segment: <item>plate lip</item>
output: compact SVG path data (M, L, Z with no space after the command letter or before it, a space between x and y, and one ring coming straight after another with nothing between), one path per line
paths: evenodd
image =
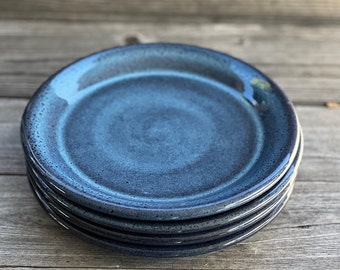
M209 241L234 234L258 222L286 199L287 194L291 194L294 187L295 179L292 180L282 194L279 194L274 200L264 207L252 214L234 222L226 224L222 224L217 227L197 232L190 232L166 235L164 234L144 233L132 232L105 227L99 225L90 220L75 216L71 213L65 212L48 199L42 190L37 186L34 178L30 176L29 178L29 182L32 187L33 191L37 193L41 198L52 210L57 216L92 233L97 234L106 238L106 234L110 234L106 239L110 239L134 244L167 246L168 245L178 246L192 244L198 244L204 241ZM158 240L162 242L160 243L154 242ZM81 225L77 224L80 220ZM126 238L122 238L125 234ZM178 243L175 241L181 241Z
M87 231L87 230L79 228L76 224L73 224L57 216L55 216L47 204L42 200L38 194L33 191L34 195L42 207L56 223L68 230L72 234L93 244L109 249L123 253L140 256L155 257L181 257L194 256L212 252L223 249L242 241L253 235L262 229L274 220L281 212L285 207L292 193L292 188L284 197L286 198L280 203L269 213L263 217L256 223L236 233L216 239L199 243L180 246L156 246L152 245L150 246L132 243L128 243L116 240L110 240Z
M136 230L131 229L134 225L130 225L128 230L126 232L130 233L145 234L149 234L153 233L159 235L173 235L178 233L183 234L197 233L208 230L211 230L217 227L224 225L236 223L247 218L248 217L263 210L266 207L276 201L278 197L282 197L288 190L293 188L296 177L299 164L301 158L301 154L298 155L294 161L292 166L285 175L280 181L284 180L283 184L277 183L280 185L274 188L279 190L276 190L269 200L265 199L265 203L261 203L261 207L256 207L256 211L241 216L234 219L232 218L226 222L220 222L225 219L220 217L221 221L214 225L200 227L200 229L189 229L183 230L183 226L189 226L184 224L186 223L176 225L181 227L181 229L176 231L174 230L168 233L152 231L152 227L158 227L159 224L153 223L148 230L138 227L140 229ZM49 192L45 187L41 186L40 180L43 181L42 179L38 180L39 176L35 175L34 176L34 172L30 172L31 168L28 168L27 172L29 180L32 179L39 190L47 194L48 197L57 208L60 208L61 211L65 211L66 215L72 214L79 218L93 222L98 225L106 228L110 228L121 231L126 228L122 226L110 226L110 225L101 223L96 220L92 220L92 216L84 216L72 211L73 209L68 208L64 201L60 201L60 195L58 195L58 199L54 199L55 194ZM105 218L111 218L114 220L117 218L108 216ZM121 223L129 222L130 220L123 221L122 219ZM84 209L85 213L88 210ZM198 219L194 219L194 221Z
M40 171L47 175L55 184L63 189L73 200L82 205L86 205L95 210L107 213L108 209L114 209L116 215L135 219L156 220L183 220L194 217L201 217L209 215L212 212L229 210L247 202L254 198L254 194L260 195L274 185L287 170L292 163L296 154L300 139L298 135L301 129L298 118L292 103L278 85L272 79L256 68L242 60L231 55L206 48L191 45L176 43L144 43L146 44L128 45L115 47L104 50L85 56L74 61L56 72L43 83L34 94L24 110L21 123L21 137L24 150L29 159L36 164ZM264 77L273 87L282 100L282 104L284 104L284 109L292 120L291 127L292 138L294 138L291 143L288 151L291 156L287 162L281 162L279 166L269 176L265 176L263 180L258 183L253 187L246 190L242 193L238 193L234 196L213 202L187 207L165 208L146 208L128 205L122 205L113 201L104 200L100 198L87 194L79 189L59 179L45 170L43 168L35 156L27 139L27 135L25 131L25 117L32 103L42 90L60 73L71 66L85 59L97 56L101 56L105 53L132 47L151 47L165 46L192 49L196 51L207 51L222 57L227 57L241 63Z
M153 231L153 228L160 226L160 223L153 222L146 224L149 229L145 230L145 224L139 224L137 231L133 229L134 225L129 225L127 232L148 233L167 234L197 232L204 230L211 229L222 224L226 224L233 223L250 215L262 209L265 205L270 204L279 196L287 190L292 183L295 182L296 176L298 172L299 165L301 161L303 152L303 140L299 147L299 151L293 163L287 172L273 188L272 190L267 190L274 194L270 195L270 199L265 199L263 203L261 203L252 209L256 209L255 211L235 218L228 218L226 223L225 220L225 214L221 212L222 216L217 217L221 219L219 223L212 225L204 225L199 229L194 229L189 226L191 225L182 220L179 220L180 224L175 227L181 226L181 230L174 230L169 227L165 228L161 231L157 230L157 232ZM27 174L31 175L39 189L43 189L48 195L50 199L64 210L84 219L89 220L93 219L92 215L103 214L100 212L93 212L89 215L83 215L78 211L74 212L73 206L80 209L81 205L72 205L73 202L69 202L65 201L62 195L58 194L49 187L45 182L42 185L43 180L39 176L35 174L34 169L28 163ZM116 225L110 225L107 221L107 223L98 222L96 218L94 221L104 227L107 227L119 230L125 230L127 222L144 222L139 220L130 220L118 217L120 219L120 226ZM111 219L115 221L117 217L105 216L104 219ZM210 219L216 217L215 215L209 217L209 223L213 223ZM92 211L94 210L83 208L84 212ZM184 230L182 226L187 226L190 227ZM191 221L199 222L197 219ZM266 198L269 195L263 194ZM206 224L204 221L200 224ZM236 208L231 211L235 211ZM164 233L165 229L167 233ZM257 202L258 200L260 197L257 198ZM67 204L71 203L71 205ZM102 220L102 218L98 219Z

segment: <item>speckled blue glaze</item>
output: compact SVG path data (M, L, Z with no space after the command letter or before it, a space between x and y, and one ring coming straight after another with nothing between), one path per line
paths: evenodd
M149 245L136 244L109 239L90 232L81 228L58 216L44 199L40 193L35 190L33 186L32 187L34 193L43 207L56 222L77 236L96 245L116 251L133 255L155 257L181 257L198 255L219 250L235 244L249 237L261 229L273 220L284 207L289 198L291 193L289 193L283 197L282 201L271 211L254 224L247 227L241 231L214 239L193 244L169 246Z
M62 199L60 204L58 204L59 196L57 202L53 199L55 198L48 193L49 189L42 187L39 178L28 165L28 177L32 186L38 197L46 203L53 212L54 215L80 228L102 237L116 241L145 245L169 246L195 244L220 238L236 233L254 224L270 212L285 199L286 195L291 192L302 155L302 145L300 145L298 153L293 164L283 178L278 184L284 187L282 191L277 187L271 189L277 193L274 199L269 201L262 208L254 207L255 211L251 211L251 214L244 217L233 220L233 213L225 214L225 222L219 223L223 221L221 214L209 218L211 219L216 218L216 226L210 228L204 227L198 232L185 228L188 224L183 221L179 221L162 223L144 222L144 227L153 227L147 234L144 230L142 233L134 231L128 231L134 226L128 223L132 220L125 220L125 226L117 230L108 226L103 226L95 222L99 219L92 215L84 217L75 215L70 211L74 210L74 206L69 209L69 203ZM169 234L157 233L158 227L162 226L171 228ZM201 227L204 221L195 219L191 221ZM172 231L175 226L180 227L182 231ZM234 209L228 212L241 211ZM111 220L115 221L116 217L111 217ZM248 207L243 207L244 211ZM263 199L259 198L256 202ZM126 232L125 228L129 229Z
M74 202L100 212L130 218L148 220L162 220L185 219L206 216L234 208L259 196L275 184L292 164L299 142L299 126L292 106L280 89L267 77L252 67L230 56L209 50L191 46L174 44L144 44L111 49L91 55L72 64L56 74L40 87L26 108L22 121L22 137L24 148L31 162L50 180L50 184Z
M171 246L195 244L220 238L236 233L254 224L259 221L273 210L277 206L286 199L286 195L293 190L294 178L292 178L287 188L272 201L254 213L235 222L219 226L215 228L193 233L163 234L158 234L152 233L148 234L144 233L135 233L104 227L94 223L94 220L87 220L77 216L54 203L51 197L42 189L37 184L33 177L28 173L28 177L34 191L49 207L55 216L89 232L105 238L111 240L142 245Z
M161 235L170 235L173 239L175 235L192 233L210 230L230 224L246 218L250 215L262 211L262 209L272 204L287 191L289 186L294 182L301 159L303 150L302 144L300 144L299 150L292 165L282 179L273 187L255 200L243 205L229 211L206 217L187 220L167 221L155 221L157 222L134 220L106 215L80 206L73 203L66 198L52 190L46 184L46 180L41 179L38 172L34 168L33 164L27 164L27 172L37 189L41 190L46 198L67 217L74 215L80 218L91 222L103 227L125 232L125 234L131 233Z

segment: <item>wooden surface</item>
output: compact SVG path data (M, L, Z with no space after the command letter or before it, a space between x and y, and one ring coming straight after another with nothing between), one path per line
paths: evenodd
M340 1L297 0L275 1L225 1L219 0L203 1L155 1L64 0L50 1L37 0L29 1L18 1L2 0L0 4L0 226L0 269L36 268L163 269L340 269L340 48ZM293 194L286 208L273 222L251 238L233 247L214 253L191 258L169 259L138 258L101 249L76 238L54 223L40 207L29 188L26 177L19 135L20 117L29 98L39 85L51 74L72 61L91 52L136 41L141 42L153 42L162 41L194 44L226 52L248 61L268 74L283 88L295 105L304 131L305 143L304 155Z
M34 20L38 19L70 21L131 21L176 22L180 21L187 22L197 21L214 22L236 20L240 22L248 21L262 21L281 22L283 21L306 24L316 24L333 22L339 22L340 10L340 2L336 0L225 0L137 0L56 0L52 1L40 0L2 0L0 3L0 16L7 19L23 19Z

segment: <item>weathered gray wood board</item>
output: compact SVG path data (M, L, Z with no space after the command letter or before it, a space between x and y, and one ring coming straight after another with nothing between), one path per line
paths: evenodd
M157 21L226 21L230 20L247 21L255 20L275 22L279 21L283 21L303 23L323 23L338 22L340 18L340 3L336 0L329 0L325 1L319 0L278 0L274 1L268 0L212 0L208 1L204 0L164 0L160 1L156 0L116 0L112 1L108 0L56 0L52 1L36 0L2 0L0 3L0 18L13 19L39 19L72 21L76 20L89 21L100 21L104 20L119 21Z
M29 97L48 76L67 64L82 56L102 49L125 44L128 37L135 36L142 42L170 42L187 43L207 47L229 53L253 64L269 75L286 91L288 95L295 103L308 104L319 104L332 101L340 102L340 52L339 48L340 38L340 27L328 26L313 27L288 25L234 24L187 24L179 26L178 24L120 23L86 23L26 22L0 21L0 97Z

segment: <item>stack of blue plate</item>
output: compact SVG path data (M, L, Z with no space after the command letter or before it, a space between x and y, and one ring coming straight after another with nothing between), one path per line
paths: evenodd
M21 134L27 165L27 176L35 194L42 205L53 219L73 233L98 245L129 254L163 257L187 256L210 252L232 245L250 236L268 224L282 209L290 196L302 154L303 144L300 127L292 105L278 86L262 73L244 62L227 55L210 50L186 45L170 44L146 44L114 48L94 54L79 60L56 73L39 88L27 106L22 119Z

